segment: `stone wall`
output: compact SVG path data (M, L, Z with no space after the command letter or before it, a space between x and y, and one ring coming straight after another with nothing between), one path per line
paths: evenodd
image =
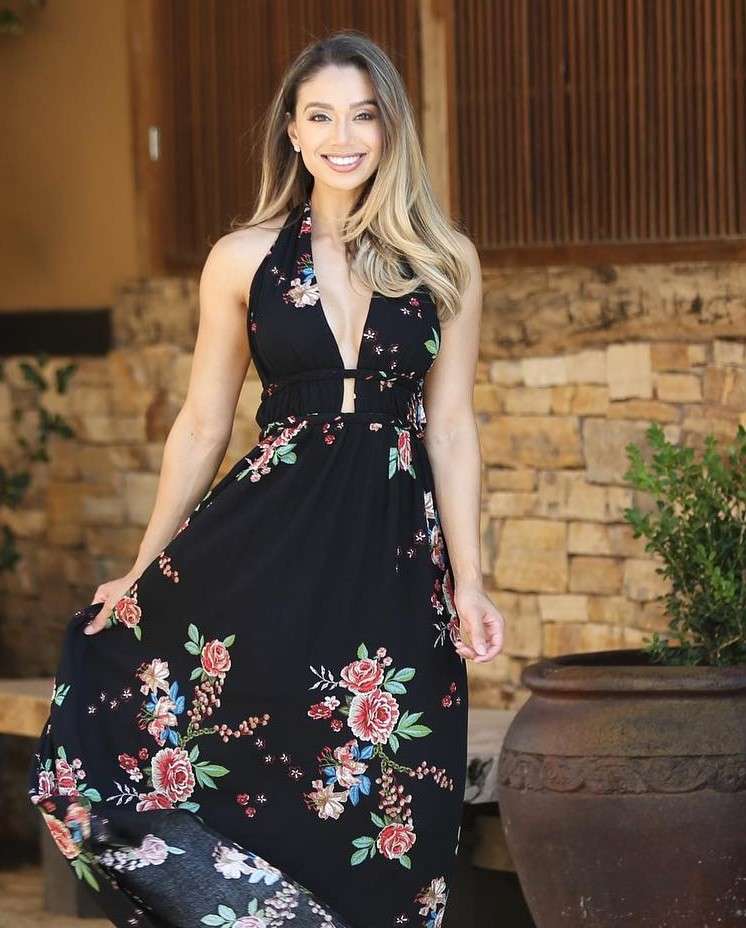
M483 572L486 586L508 622L504 652L488 665L469 664L472 705L518 706L528 695L520 686L520 671L530 660L569 651L638 646L645 635L666 625L655 597L662 589L656 565L623 518L624 507L640 501L623 479L626 442L644 443L644 432L651 421L661 422L670 438L698 446L709 430L728 441L746 418L744 339L746 332L746 273L741 265L599 267L595 268L522 268L486 275L482 347L475 396L484 464L482 516ZM2 514L19 535L22 560L14 572L0 576L0 649L3 675L52 674L63 626L71 613L89 601L97 584L125 571L133 560L155 496L164 440L186 393L198 315L197 283L193 280L159 279L131 282L114 310L116 347L106 358L58 358L53 364L79 363L67 394L46 405L71 421L77 438L52 440L50 462L33 464L32 492L21 510ZM16 358L5 362L6 380L0 384L0 455L5 463L14 455L10 410L21 408L20 428L28 433L36 427L30 392ZM252 366L241 396L232 439L218 477L256 442L258 432L253 418L261 389Z

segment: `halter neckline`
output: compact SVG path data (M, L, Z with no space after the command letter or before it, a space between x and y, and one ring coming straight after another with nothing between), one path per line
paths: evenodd
M310 195L306 195L300 209L297 237L297 244L305 249L309 258L311 278L315 287L316 303L322 322L337 358L338 366L343 369L358 369L361 363L367 330L370 328L373 317L374 306L380 294L374 289L369 300L361 334L357 344L357 356L353 364L347 364L342 354L337 337L326 314L318 279L316 275L315 263L312 240L312 223Z

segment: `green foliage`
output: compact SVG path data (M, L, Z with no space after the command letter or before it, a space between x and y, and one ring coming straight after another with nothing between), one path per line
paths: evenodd
M25 31L25 26L24 17L27 11L31 11L41 9L46 5L46 0L25 0L26 11L21 14L11 7L5 6L0 7L0 34L15 35L22 35Z
M656 422L645 432L653 453L650 461L645 463L640 447L630 442L626 448L630 466L624 476L635 488L652 493L656 510L645 514L635 507L625 509L624 516L634 529L634 537L648 537L645 550L659 554L664 566L655 569L670 581L670 590L664 595L671 634L676 644L654 632L645 650L653 664L724 666L746 664L746 429L740 424L734 444L721 455L714 435L707 435L701 460L695 460L693 449L668 442L661 427Z
M66 439L74 437L74 431L63 417L56 413L51 413L42 403L43 394L51 389L44 370L50 359L46 353L39 353L33 363L22 361L19 366L23 378L34 392L34 403L38 423L37 432L33 444L20 431L16 436L16 441L28 461L49 462L47 447L50 435L56 434ZM0 508L14 509L19 507L31 484L31 472L27 469L14 470L0 462ZM0 572L11 570L20 559L15 534L8 524L0 522ZM73 363L55 369L54 390L60 395L66 393L69 382L78 365ZM22 409L16 406L11 412L13 423L18 424L22 418ZM0 363L0 383L5 380L4 368Z

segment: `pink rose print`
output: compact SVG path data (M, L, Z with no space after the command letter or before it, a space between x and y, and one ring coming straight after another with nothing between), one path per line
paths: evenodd
M168 845L163 839L153 834L146 834L138 847L124 846L113 849L108 848L97 856L97 860L106 867L119 871L125 871L152 865L157 866L165 862L169 854L185 854L185 849Z
M167 809L173 807L173 803L169 797L164 793L156 792L151 792L146 794L140 794L140 798L136 805L136 811L140 812L147 811L152 811L160 809Z
M140 846L137 850L140 859L152 865L158 865L164 862L168 855L168 847L162 839L152 834L149 834L144 837Z
M201 656L201 663L206 673L212 676L216 676L222 673L226 673L231 668L231 660L227 649L222 641L216 639L211 641L204 646Z
M377 849L388 859L399 859L410 850L415 843L416 837L411 825L403 825L399 823L393 823L382 827L376 840Z
M195 778L191 763L187 754L183 749L164 748L155 755L152 762L152 780L155 791L165 793L172 802L178 802L188 799L195 787Z
M407 471L412 477L417 476L412 462L411 439L409 429L395 426L395 430L397 434L397 443L389 449L389 467L388 474L389 478L393 477L397 471Z
M142 610L137 600L137 592L138 582L136 581L115 604L106 624L110 627L118 623L132 630L137 639L141 641L142 635L141 621L142 615Z
M46 770L42 770L39 774L38 785L38 790L35 798L37 802L40 799L48 797L52 795L56 786L54 774L50 771Z
M356 693L367 693L379 686L383 678L383 669L377 660L367 658L350 663L340 671L340 677L347 688Z
M361 739L378 744L386 743L394 729L400 713L398 704L395 698L388 693L376 689L369 693L356 694L350 706L348 723L354 734Z
M76 858L80 852L78 845L73 840L70 831L66 825L53 816L42 811L43 818L57 846L64 856L69 859Z
M57 788L60 795L66 795L75 796L79 795L77 787L77 778L75 772L66 759L58 757L55 761Z
M385 859L397 861L406 868L412 867L409 852L417 841L411 807L412 796L398 780L406 776L420 780L429 775L440 788L453 790L454 782L444 769L423 759L415 768L393 759L400 747L400 738L409 741L430 735L431 729L419 721L423 713L402 709L398 698L407 694L406 684L416 675L413 667L396 668L385 647L379 647L372 658L363 642L358 648L355 660L343 666L337 678L324 664L317 669L311 665L310 669L317 678L309 689L348 689L343 704L332 695L312 705L307 714L312 720L328 719L330 730L338 733L344 726L341 719L329 716L336 712L344 718L355 737L334 748L326 746L316 755L322 778L313 779L310 790L303 794L307 808L324 820L338 820L348 805L356 805L371 794L372 778L367 772L372 763L380 764L380 776L376 777L377 809L370 812L370 820L377 830L376 835L362 835L354 839L350 863L354 866L380 852Z
M128 627L133 627L139 624L142 615L142 611L140 607L132 597L124 595L117 602L114 607L117 619L123 624Z

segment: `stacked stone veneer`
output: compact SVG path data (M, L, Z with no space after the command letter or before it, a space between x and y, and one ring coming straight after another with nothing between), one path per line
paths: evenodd
M572 651L639 646L647 634L667 624L656 596L665 590L643 538L635 539L622 511L634 503L646 505L622 478L628 464L624 448L630 440L642 444L650 421L661 422L670 438L698 446L711 430L727 441L746 418L744 339L746 332L746 275L741 265L652 265L623 268L523 268L486 275L481 354L475 396L484 466L481 527L484 583L507 621L504 652L487 665L469 664L472 705L518 706L528 694L519 686L522 667L538 657ZM51 462L32 464L32 492L20 510L3 515L19 535L23 559L14 572L0 576L0 650L4 675L52 673L62 627L72 612L91 599L97 583L121 574L131 565L154 501L165 438L186 393L198 316L197 285L192 280L158 279L134 282L124 289L114 311L117 348L105 358L59 358L54 364L79 363L68 394L45 401L48 408L65 416L76 430L76 439L51 442ZM31 395L15 358L5 362L6 380L0 386L0 451L5 462L15 455L10 425L12 408L21 408L21 427L29 436L35 427ZM240 400L232 440L218 476L257 441L254 415L261 390L252 366ZM459 475L453 474L457 493L463 492Z

